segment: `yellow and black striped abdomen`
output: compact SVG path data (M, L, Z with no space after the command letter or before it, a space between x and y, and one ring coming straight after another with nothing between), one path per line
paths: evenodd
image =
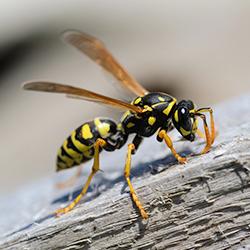
M98 136L95 130L95 128L93 122L87 122L72 132L70 136L64 141L62 146L59 148L57 156L57 171L73 167L89 160L93 157L93 146Z
M94 154L94 144L98 138L105 139L117 132L117 127L116 123L109 119L102 118L97 118L92 121L85 123L71 133L71 135L64 141L62 146L59 148L57 156L57 171L73 167L89 160L93 158ZM102 150L100 147L100 151Z

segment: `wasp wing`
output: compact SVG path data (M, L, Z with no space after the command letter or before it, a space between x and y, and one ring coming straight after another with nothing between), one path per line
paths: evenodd
M63 39L68 43L72 45L76 48L82 52L99 65L114 76L119 82L124 87L125 87L136 95L142 96L149 92L144 88L124 69L112 55L107 49L101 41L87 34L77 31L66 31L63 35Z
M47 92L60 93L66 94L68 97L82 99L93 102L106 104L111 106L114 107L125 110L130 110L135 112L138 113L142 112L142 109L138 107L128 103L112 98L103 95L84 89L76 87L69 85L62 84L50 82L38 81L37 82L33 81L34 82L30 82L24 83L23 88L26 90L30 90Z

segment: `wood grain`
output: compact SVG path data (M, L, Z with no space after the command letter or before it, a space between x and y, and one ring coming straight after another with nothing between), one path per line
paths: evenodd
M168 152L167 157L152 160L145 164L157 170L132 180L139 196L150 216L148 221L143 221L140 217L127 192L121 193L123 182L118 182L95 197L85 200L70 213L57 219L53 217L42 220L37 223L17 231L9 233L0 240L0 249L236 249L250 244L250 128L250 94L217 106L215 111L218 133L215 145L207 155L188 157L188 163L184 166L177 164ZM201 141L199 140L193 144L192 150L202 149ZM182 152L188 151L180 142L176 148ZM53 205L48 210L52 211ZM42 189L43 185L37 187ZM120 159L116 160L120 163Z

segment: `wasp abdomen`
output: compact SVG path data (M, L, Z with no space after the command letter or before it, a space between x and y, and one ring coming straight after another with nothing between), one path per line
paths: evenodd
M62 146L58 149L57 160L56 166L58 171L73 167L80 164L85 162L93 158L94 154L94 144L98 138L107 139L112 135L116 133L117 129L116 123L109 119L103 119L97 118L92 121L85 123L72 132L70 136L64 141ZM100 147L100 151L102 150Z

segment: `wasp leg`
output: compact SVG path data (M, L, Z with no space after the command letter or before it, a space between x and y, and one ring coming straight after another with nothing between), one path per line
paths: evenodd
M77 172L67 180L65 181L56 183L56 188L60 189L64 189L64 188L73 186L78 178L80 177L82 172L82 168L80 167L78 167L77 170Z
M204 134L201 130L199 130L198 128L196 132L199 137L203 139L207 139L206 138Z
M139 135L136 135L133 140L132 143L133 145L134 143L135 148L132 152L132 154L136 154L135 153L142 142L143 141L143 137Z
M179 163L183 164L187 162L187 159L185 157L181 157L176 151L173 146L173 144L171 138L170 138L165 130L161 130L158 134L158 135L161 140L164 139L165 142L170 149L175 158L177 159Z
M131 183L130 178L131 160L131 155L135 149L136 147L134 143L130 143L128 146L127 156L126 158L126 162L124 170L124 175L130 190L130 193L133 201L139 210L141 215L144 218L142 219L146 219L148 218L148 214L147 213L144 209L136 194L134 189Z
M200 108L202 109L198 109L197 112L209 112L210 114L210 122L211 138L211 144L213 144L216 134L214 120L213 114L213 110L210 108Z
M202 154L203 154L207 153L210 149L212 144L212 140L208 127L206 120L206 118L204 114L196 113L195 115L199 116L203 121L204 128L206 139L206 144L204 148L201 153Z
M56 216L67 213L68 212L71 210L78 204L80 200L87 191L91 181L96 172L99 170L99 149L100 147L104 147L106 144L106 142L102 139L98 138L94 145L94 162L93 164L91 173L88 178L81 192L69 205L64 208L59 209L55 211Z

